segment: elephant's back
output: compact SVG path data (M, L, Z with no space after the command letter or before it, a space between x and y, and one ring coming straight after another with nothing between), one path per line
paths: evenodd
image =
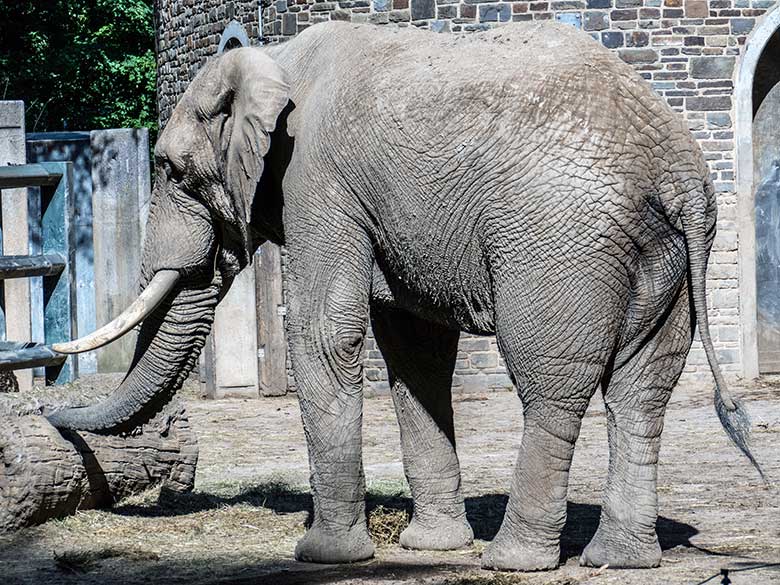
M572 144L597 145L601 148L623 149L626 137L616 135L623 128L628 134L649 136L648 144L664 142L672 127L680 126L673 111L657 96L635 70L581 30L560 23L541 22L535 23L513 23L486 31L467 35L439 34L411 27L393 28L345 23L320 24L304 32L320 29L316 39L320 69L329 68L328 81L319 80L321 93L337 113L333 120L359 119L377 129L386 129L385 144L434 153L453 144L442 136L463 135L465 146L488 134L500 142L499 149L525 148L534 150ZM355 126L356 132L364 132L364 126Z
M344 92L365 103L383 102L387 100L401 101L413 94L421 106L436 99L439 111L460 105L467 101L494 98L521 103L528 100L545 109L545 102L588 105L579 90L591 89L613 102L626 98L622 85L632 85L630 99L658 99L633 69L587 34L573 27L554 22L513 23L473 34L439 34L413 27L398 28L334 22L314 26L302 33L316 35L310 42L316 43L322 66L333 66ZM603 108L591 107L591 112L603 112Z
M324 52L331 48L356 71L370 71L372 76L381 77L383 69L391 72L404 71L404 80L418 73L428 78L444 73L477 73L479 77L498 79L512 75L515 70L538 71L548 75L568 69L578 69L588 64L607 70L622 63L616 56L587 34L571 26L549 21L511 23L487 30L468 34L440 34L414 27L392 27L333 21L316 25L301 33L300 37Z

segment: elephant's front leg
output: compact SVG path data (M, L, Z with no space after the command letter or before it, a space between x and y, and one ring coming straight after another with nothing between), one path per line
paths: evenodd
M404 468L414 501L414 514L411 524L400 536L400 543L407 548L430 550L451 550L469 545L473 540L473 532L466 518L464 501L460 489L461 478L455 443L451 394L452 377L456 358L459 333L414 317L409 313L372 306L371 315L374 334L388 366L393 398L400 427Z
M289 298L288 309L288 336L309 455L314 514L312 526L297 545L295 555L298 560L328 563L352 562L370 558L375 551L367 530L365 514L365 481L362 462L361 435L362 409L362 368L361 353L366 328L372 257L370 242L355 226L340 237L318 238L312 233L290 241L287 281ZM332 222L328 227L335 230Z

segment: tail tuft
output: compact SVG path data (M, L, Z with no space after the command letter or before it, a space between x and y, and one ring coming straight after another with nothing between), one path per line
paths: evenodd
M769 482L762 468L755 458L750 449L751 419L743 402L735 397L729 397L729 402L733 403L734 409L729 408L725 402L718 384L715 388L715 408L724 430L735 445L749 460L759 473L764 482L769 486Z

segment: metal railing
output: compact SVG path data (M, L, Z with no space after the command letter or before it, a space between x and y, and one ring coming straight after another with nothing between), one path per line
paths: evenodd
M73 177L72 162L46 162L42 163L0 167L0 189L28 188L28 200L30 255L18 255L0 256L0 281L17 278L32 278L29 302L37 314L33 316L33 321L42 322L43 342L8 341L0 342L0 371L43 367L47 384L71 382L77 375L77 359L53 352L49 346L54 343L68 341L77 337L76 324L76 301L73 265L74 249L72 224L74 215L72 193ZM13 306L4 306L6 312L15 310Z

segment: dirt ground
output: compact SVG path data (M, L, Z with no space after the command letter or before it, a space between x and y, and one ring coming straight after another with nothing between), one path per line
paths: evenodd
M344 567L314 565L293 561L294 542L303 534L310 507L306 450L295 396L274 399L202 401L193 387L186 392L189 411L200 440L200 459L195 492L183 496L150 491L107 511L89 511L0 538L0 583L117 583L335 585L416 583L421 585L614 584L721 583L720 570L729 567L731 584L780 583L780 501L776 489L766 489L757 475L724 436L713 410L710 387L688 385L678 388L667 414L660 465L658 533L664 553L661 568L637 571L579 568L577 558L597 527L601 495L607 468L606 430L602 402L595 398L582 427L571 474L568 521L563 536L562 567L556 571L526 575L481 571L478 556L498 530L506 503L510 476L522 430L519 401L513 392L460 396L455 403L457 433L468 515L477 539L472 549L454 552L427 553L402 550L396 543L379 545L375 560ZM406 520L411 505L402 470L398 431L389 397L366 399L364 423L364 459L369 490L368 505L373 533L391 541ZM753 448L771 480L780 483L780 382L772 381L736 388L749 402L754 422Z

